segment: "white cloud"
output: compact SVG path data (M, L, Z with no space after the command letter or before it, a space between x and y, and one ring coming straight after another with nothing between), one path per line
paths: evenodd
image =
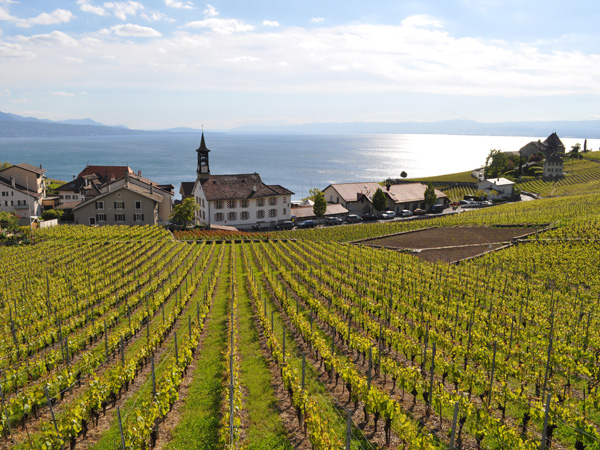
M242 22L235 19L226 19L210 18L203 20L190 22L185 25L186 28L207 28L214 32L222 34L228 34L253 30L254 26Z
M152 28L129 23L130 24L116 25L109 28L101 30L102 33L107 34L112 33L118 36L125 37L158 37L162 34L156 30Z
M22 58L31 58L35 56L35 52L25 50L22 45L5 42L0 42L0 57L9 58L13 58L17 59Z
M207 10L206 8L203 12L203 14L209 17L215 17L219 15L219 13L212 5L208 4L207 5Z
M126 20L128 16L134 16L140 11L144 10L144 6L140 3L133 1L126 2L104 2L104 8L113 10L115 16L122 20Z
M193 9L194 7L192 2L190 1L168 0L164 0L166 6L173 8L180 9Z
M10 97L11 93L9 89L3 89L5 90L0 90L0 97Z
M18 21L16 25L22 28L29 28L35 25L50 25L69 22L73 16L71 12L67 10L62 9L58 9L50 13L43 13L34 18L23 20Z
M250 56L242 56L238 57L226 59L223 61L232 62L255 62L260 61L260 58L258 58Z
M330 68L328 69L335 71L347 71L351 69L346 65L332 65L328 67Z
M72 47L76 47L79 45L77 41L66 33L59 31L52 31L52 33L35 35L27 37L23 36L17 36L16 39L23 43L34 44L40 44L53 46Z
M279 27L279 22L275 21L268 20L264 20L262 23L263 26L275 27Z
M175 22L175 19L173 19L162 13L157 11L152 11L154 12L146 13L144 12L140 14L140 18L141 17L146 20L152 22L164 22L171 23Z
M68 87L74 92L102 87L117 90L141 82L151 90L171 89L177 91L204 89L236 91L326 94L415 93L499 97L523 97L576 94L580 96L600 95L600 80L597 75L600 55L577 52L543 52L544 46L454 36L433 18L409 17L397 25L353 24L341 26L257 28L234 18L207 17L163 36L156 29L128 23L112 27L76 40L64 33L57 32L29 37L0 38L0 61L6 62L2 88L9 85L14 93L17 86L45 85L52 82L63 83L66 76L74 82ZM61 91L62 87L48 87L46 92Z
M320 23L324 21L324 18L322 17L314 17L310 19L311 24L312 23Z
M425 15L414 15L416 16L411 16L403 20L401 23L403 26L416 27L426 27L439 28L443 28L442 23L438 20L429 16Z
M9 14L9 12L2 7L0 7L0 20L5 21L13 21L17 20L17 19Z
M80 7L81 11L90 13L102 16L106 14L106 12L104 8L92 4L91 0L77 0L77 2L76 2Z
M74 97L75 95L75 94L67 92L59 91L55 92L50 93L55 96L68 97Z

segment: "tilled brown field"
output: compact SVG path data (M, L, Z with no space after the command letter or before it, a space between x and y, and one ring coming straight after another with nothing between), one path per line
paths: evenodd
M539 231L542 228L530 227L446 227L442 228L432 228L420 231L411 232L365 241L364 245L379 246L392 249L415 250L415 256L431 262L438 261L451 262L470 257L476 256L511 242L513 239Z

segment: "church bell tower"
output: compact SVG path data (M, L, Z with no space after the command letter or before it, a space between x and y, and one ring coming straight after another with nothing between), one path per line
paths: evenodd
M197 175L199 179L202 178L208 178L210 175L209 162L209 158L208 154L210 151L206 146L203 132L202 131L201 142L199 148L195 150L198 154Z

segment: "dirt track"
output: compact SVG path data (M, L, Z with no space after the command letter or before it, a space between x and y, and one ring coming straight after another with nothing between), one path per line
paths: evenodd
M451 262L461 259L481 254L491 249L495 249L509 242L514 238L537 231L541 228L507 227L442 227L407 233L367 241L363 244L375 246L381 246L392 249L402 249L419 250L414 254L422 259L432 262L437 261Z

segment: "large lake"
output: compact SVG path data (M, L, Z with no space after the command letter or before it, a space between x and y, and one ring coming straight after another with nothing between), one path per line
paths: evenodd
M213 174L249 173L258 172L266 184L280 184L296 193L294 200L306 196L311 187L323 189L331 183L366 181L380 181L388 177L399 177L402 171L406 171L409 177L430 176L469 170L483 165L490 149L515 151L538 137L379 134L367 135L349 135L205 133L206 144L210 151L210 169ZM199 146L200 134L184 134L163 133L120 136L34 138L0 138L0 161L13 163L26 162L45 167L47 177L69 181L87 165L128 165L135 171L141 170L143 175L159 183L172 183L178 192L181 181L194 181L197 158L195 150ZM583 143L585 139L561 139L567 149L576 143ZM588 140L588 149L597 150L600 145L600 140Z

